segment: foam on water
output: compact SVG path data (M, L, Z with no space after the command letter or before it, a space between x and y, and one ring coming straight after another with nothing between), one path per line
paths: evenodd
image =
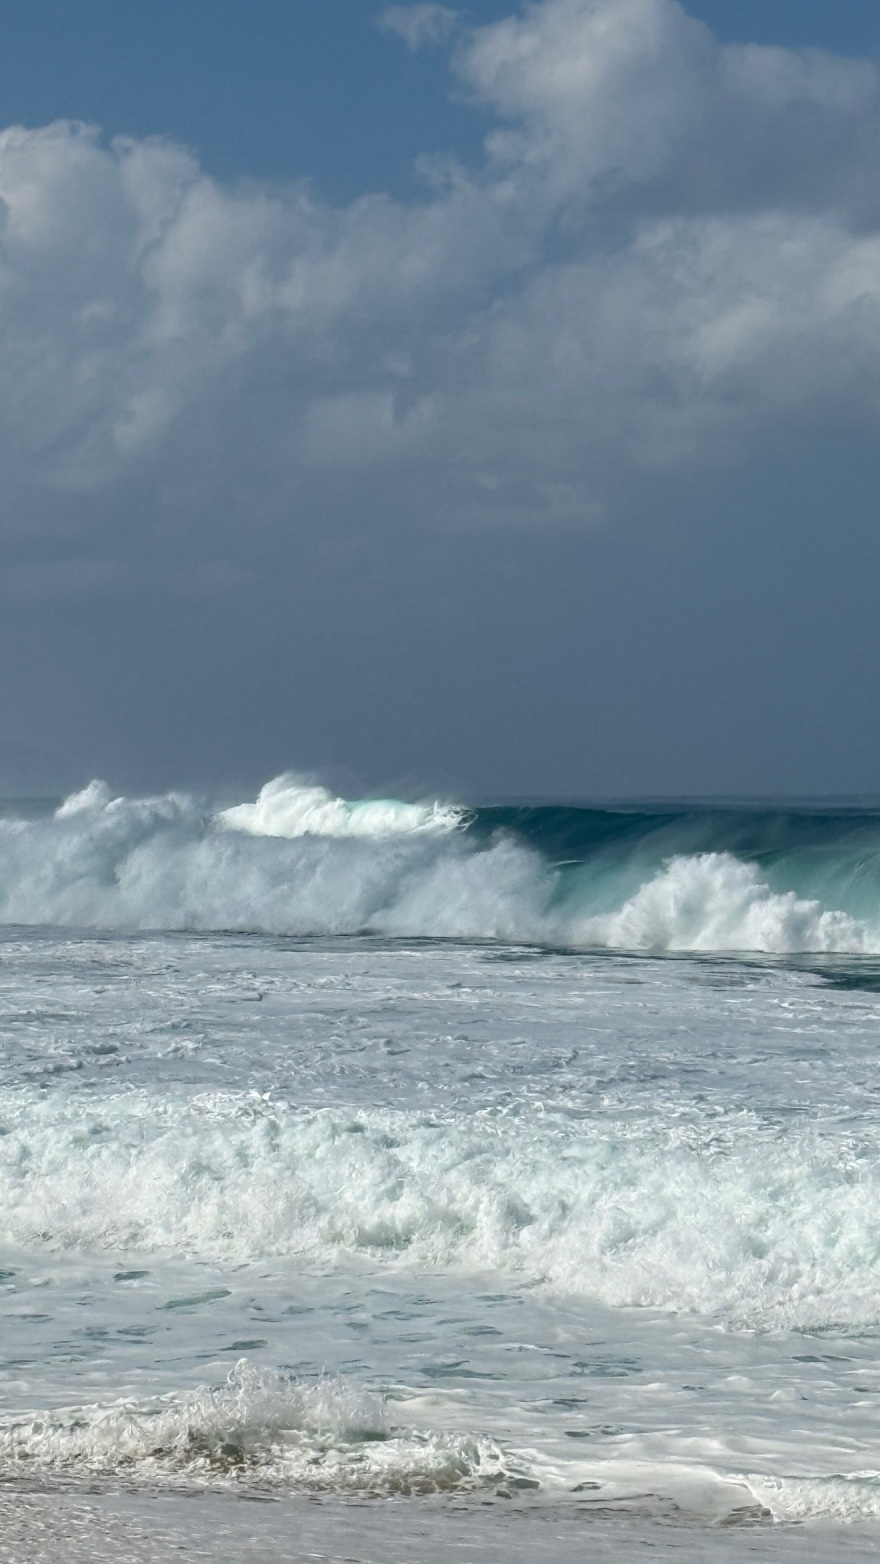
M148 1403L117 1402L0 1421L0 1469L8 1477L15 1472L119 1476L120 1471L142 1482L215 1482L377 1495L461 1492L525 1480L521 1468L488 1439L400 1428L392 1422L387 1404L340 1379L306 1385L240 1360L223 1386L167 1396Z
M64 802L51 819L0 819L0 921L9 924L152 929L235 929L292 934L375 933L394 936L482 939L656 951L880 952L878 897L866 897L866 873L880 863L876 842L846 884L856 884L858 911L825 902L799 885L774 885L759 865L726 850L658 855L653 828L623 857L591 842L581 861L561 864L510 828L489 829L491 810L474 830L464 812L451 806L410 804L389 800L347 802L286 775L265 786L257 800L218 811L184 794L125 800L97 782ZM816 867L795 864L789 853L774 870L808 883Z
M257 832L262 805L248 806L247 828L230 820L230 810L216 816L195 800L175 795L143 800L114 799L102 784L94 784L62 805L51 820L0 820L0 922L115 928L243 929L295 934L373 931L510 938L528 929L536 937L553 886L540 859L505 839L477 852L452 828L451 817L434 810L418 810L416 824L405 806L381 806L382 829L364 805L368 831L352 828L361 815L351 805L342 820L332 800L314 810L309 788L300 795L289 785L274 798L291 831L287 836ZM388 817L399 823L386 830Z
M6 1485L25 1475L29 1483L125 1478L126 1483L163 1489L224 1488L247 1492L330 1494L379 1498L442 1495L512 1498L527 1494L530 1503L565 1498L588 1510L725 1525L775 1520L791 1524L820 1519L848 1523L880 1518L880 1471L804 1476L737 1470L720 1448L713 1466L710 1447L683 1460L673 1444L665 1457L633 1442L630 1456L600 1456L561 1470L535 1452L506 1451L493 1437L402 1424L407 1405L368 1393L341 1378L308 1383L240 1360L223 1383L142 1401L123 1400L0 1418L0 1470Z
M816 1477L769 1477L750 1474L747 1484L757 1500L765 1506L776 1521L795 1524L821 1519L851 1524L859 1521L880 1519L880 1471L868 1469L851 1474Z
M301 1256L326 1265L360 1255L381 1266L490 1269L618 1306L648 1306L701 1315L758 1330L872 1326L880 1322L880 1240L875 1219L880 1193L876 1135L825 1136L808 1124L782 1133L746 1114L649 1124L584 1120L558 1111L489 1112L449 1119L392 1111L300 1111L247 1094L207 1094L176 1104L135 1091L80 1100L37 1093L6 1094L0 1106L0 1205L6 1244L149 1253L238 1261L270 1256Z
M225 827L259 836L270 836L292 839L308 835L331 837L363 837L377 839L403 835L453 831L463 822L463 812L435 802L431 805L408 804L395 800L365 800L352 802L335 797L323 787L305 785L288 773L264 785L255 802L238 805L219 812L216 821Z
M867 953L878 949L876 934L863 923L840 911L824 909L818 901L801 898L793 891L775 893L762 880L757 869L727 853L708 853L674 858L613 913L573 923L573 931L580 942L614 948L661 951L757 951L781 954L792 952Z

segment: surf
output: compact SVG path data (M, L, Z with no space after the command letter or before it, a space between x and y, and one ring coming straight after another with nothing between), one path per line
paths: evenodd
M293 936L371 934L394 938L441 938L645 952L742 952L870 955L880 953L880 810L844 808L494 806L473 809L446 800L346 799L288 772L266 784L255 798L221 806L184 792L130 799L95 781L42 817L10 811L0 820L0 924L118 930L244 931Z

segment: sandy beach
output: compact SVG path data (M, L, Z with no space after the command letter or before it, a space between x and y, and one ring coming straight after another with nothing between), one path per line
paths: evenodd
M801 1564L856 1564L877 1558L877 1533L870 1528L755 1526L712 1529L663 1525L628 1519L449 1505L433 1506L405 1502L347 1503L336 1500L243 1502L214 1494L203 1497L94 1495L87 1500L59 1494L19 1494L7 1491L0 1498L0 1559L5 1564L57 1564L163 1564L176 1558L240 1560L245 1564L290 1564L300 1561L325 1561L330 1564L530 1564L537 1556L551 1564L583 1559L593 1564L624 1564L641 1559L661 1564L732 1564L799 1560Z

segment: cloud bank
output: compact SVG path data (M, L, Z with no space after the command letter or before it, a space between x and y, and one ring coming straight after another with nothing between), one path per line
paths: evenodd
M97 128L64 122L0 133L0 452L6 497L0 522L7 592L104 592L158 527L178 570L187 570L187 538L198 539L198 568L216 591L235 581L247 528L249 568L270 568L275 538L337 524L402 528L589 527L613 520L623 495L643 506L678 473L745 462L750 452L835 423L876 429L880 330L880 97L874 65L813 52L723 45L673 0L544 0L501 22L463 35L453 61L456 85L493 117L480 166L426 162L421 198L408 203L377 194L334 208L307 185L220 184L184 149L160 140L103 139ZM386 10L383 20L415 45L446 30L445 7ZM77 532L76 558L55 569L39 539Z

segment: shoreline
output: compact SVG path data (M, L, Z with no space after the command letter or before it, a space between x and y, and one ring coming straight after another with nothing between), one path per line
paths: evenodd
M241 1560L248 1564L275 1564L304 1560L346 1564L531 1564L535 1556L561 1564L589 1550L590 1564L613 1564L650 1555L653 1564L738 1564L742 1560L810 1564L847 1560L849 1564L866 1564L877 1557L880 1528L870 1524L766 1524L708 1527L671 1524L627 1517L466 1503L399 1500L374 1501L292 1497L262 1500L209 1492L198 1495L165 1494L45 1492L0 1488L0 1564L48 1564L62 1558L72 1564L163 1564L175 1557Z

